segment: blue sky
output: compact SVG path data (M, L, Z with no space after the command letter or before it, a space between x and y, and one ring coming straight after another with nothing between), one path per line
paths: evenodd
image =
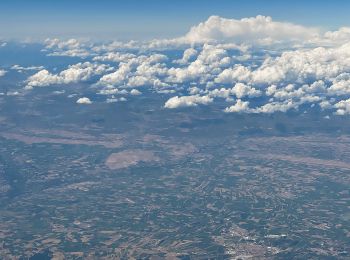
M350 26L350 20L348 13L350 6L350 1L316 1L312 0L306 1L260 1L256 0L234 1L221 0L216 1L198 0L179 0L175 1L145 0L112 1L108 0L95 1L85 0L68 0L52 1L34 0L30 1L20 0L1 0L0 5L0 38L33 38L31 39L50 37L80 37L110 39L145 39L171 37L182 35L193 25L205 20L211 15L217 15L228 18L238 18L255 16L259 14L271 16L274 20L287 21L304 25L323 27L327 29L333 29L343 26Z

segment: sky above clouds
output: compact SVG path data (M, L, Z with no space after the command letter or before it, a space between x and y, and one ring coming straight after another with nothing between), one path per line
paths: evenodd
M54 37L66 38L73 37L88 38L96 40L102 39L139 40L158 38L172 38L184 34L194 24L207 20L209 16L216 15L221 17L238 19L246 17L254 17L258 15L270 16L279 21L286 21L311 27L318 27L328 30L349 25L348 11L350 7L350 1L317 1L313 0L305 1L298 0L294 1L282 1L272 0L268 1L250 0L224 0L218 1L200 0L183 0L173 1L151 0L146 1L138 0L120 1L104 0L100 1L84 0L78 0L70 1L66 0L54 1L35 0L31 1L19 0L2 0L0 4L0 38L30 39L34 40L39 38Z

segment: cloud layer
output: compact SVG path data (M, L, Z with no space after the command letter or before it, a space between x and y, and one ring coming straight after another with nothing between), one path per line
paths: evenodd
M184 36L185 40L191 43L210 43L223 42L246 43L260 44L264 45L278 42L291 41L306 41L311 40L318 36L318 30L313 28L309 28L289 23L273 21L271 17L258 15L257 17L245 18L239 20L233 19L228 19L217 16L212 16L208 18L208 20L192 27L189 32Z
M115 42L98 44L74 39L62 41L55 39L46 39L44 48L48 55L58 55L80 57L83 61L71 65L56 74L36 66L31 69L41 69L26 80L26 89L55 85L63 85L81 82L87 82L96 89L96 94L105 96L108 103L128 100L124 97L129 95L136 99L146 91L159 94L160 98L166 95L163 108L172 109L208 105L214 105L219 102L227 105L223 112L232 113L264 113L285 112L292 109L296 110L306 106L315 107L336 115L350 114L349 102L350 94L350 28L343 27L335 31L323 31L317 28L311 28L286 22L275 21L270 17L262 16L240 19L229 19L211 15L206 21L194 26L183 36L178 38L145 42ZM84 98L77 103L91 103ZM175 56L169 49L182 53ZM21 66L17 65L12 68L20 71Z

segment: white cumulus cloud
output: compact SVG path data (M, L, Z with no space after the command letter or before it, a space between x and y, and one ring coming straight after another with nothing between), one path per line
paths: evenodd
M249 106L249 102L247 101L243 101L239 99L238 99L235 104L231 106L226 108L224 111L228 113L239 112L248 112L250 111Z
M92 76L97 75L103 74L111 69L108 65L100 64L94 64L89 62L80 63L71 65L66 69L62 71L58 74L51 74L48 70L44 69L29 77L26 81L27 85L26 86L27 89L30 89L34 87L39 87L48 86L54 84L64 84L75 83L81 81L85 81L89 80Z
M290 23L274 21L271 17L259 15L254 17L239 19L229 19L216 16L211 16L204 22L192 27L188 33L184 36L184 40L193 43L231 42L238 43L262 44L266 45L278 42L302 41L311 40L319 35L319 31L316 29Z
M89 98L85 97L81 97L83 98L79 98L76 102L78 104L92 104L92 102Z
M196 95L192 96L184 96L180 97L176 96L171 98L167 101L166 102L164 106L166 108L175 109L173 108L184 107L196 106L199 104L206 105L214 101L213 100L213 99L207 96L203 96Z
M0 77L4 76L7 72L7 71L0 69Z

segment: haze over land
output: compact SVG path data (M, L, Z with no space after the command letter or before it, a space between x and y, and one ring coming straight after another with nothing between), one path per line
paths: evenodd
M350 255L350 120L350 27L314 26L262 14L243 17L211 15L206 19L189 27L180 35L153 39L113 40L69 36L41 38L33 36L26 40L0 36L0 259L252 259L348 259ZM28 20L29 33L34 21Z

